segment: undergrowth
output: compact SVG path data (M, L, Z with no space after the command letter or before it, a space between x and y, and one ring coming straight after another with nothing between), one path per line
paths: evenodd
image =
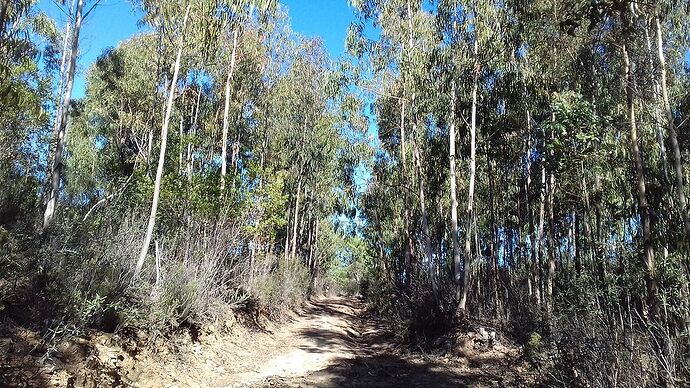
M222 320L229 314L239 314L248 309L266 311L274 318L302 303L308 296L312 279L308 269L301 265L290 265L267 253L258 253L250 260L246 254L247 237L243 229L231 221L209 222L195 221L164 234L165 238L154 242L155 253L147 257L141 277L134 278L134 266L144 232L144 217L135 212L127 216L106 214L89 222L76 222L67 215L53 226L44 237L0 229L0 323L23 326L42 334L46 357L50 357L57 344L76 336L83 336L94 330L112 333L144 331L154 336L167 336L188 328L201 328L212 322ZM122 219L120 223L110 223L108 219Z

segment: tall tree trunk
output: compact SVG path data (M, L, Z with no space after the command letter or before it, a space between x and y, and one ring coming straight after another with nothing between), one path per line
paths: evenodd
M73 22L74 24L73 16L75 8L75 0L72 0L68 12L69 16L65 28L63 47L61 56L60 73L60 78L58 86L58 92L57 111L55 117L53 133L54 139L57 139L60 128L60 121L62 117L61 113L63 108L63 99L64 91L67 75L68 58L71 58L70 41Z
M237 28L233 32L233 48L232 50L230 68L227 77L225 87L225 97L223 121L222 143L221 148L221 182L220 186L222 192L225 188L225 179L227 171L227 148L229 125L229 113L231 93L231 87L236 58L237 38Z
M63 163L64 152L67 134L67 123L76 67L76 63L79 47L79 39L82 22L82 15L84 0L78 0L74 20L74 25L73 29L69 63L67 69L67 75L65 88L59 109L59 117L56 124L58 129L55 135L55 150L52 161L49 181L50 185L49 194L47 198L43 221L42 229L44 230L48 228L54 216L60 189L60 185L64 166Z
M527 266L528 273L527 275L528 295L531 300L535 294L534 287L533 271L536 267L535 263L537 259L535 240L536 231L534 223L530 198L531 182L531 172L532 168L531 153L532 144L531 135L532 128L531 123L531 113L529 109L526 109L526 123L527 133L525 157L526 170L525 189L525 206L529 229L530 249L528 253L530 257Z
M543 244L545 211L546 187L546 174L545 159L542 154L541 161L541 174L540 187L539 208L537 234L534 244L535 244L535 267L533 273L536 285L535 292L536 303L541 306L542 300L542 284L541 279L543 256Z
M319 221L317 217L315 220L315 224L313 248L312 267L311 266L312 273L315 273L317 267L318 261L318 251L319 247L318 243L319 231Z
M554 297L553 286L555 278L556 262L556 236L554 210L555 190L556 179L553 170L549 174L549 179L548 190L549 188L548 199L549 225L550 235L548 239L548 249L549 259L548 263L546 287L547 299L547 309L549 320L553 311ZM551 119L553 124L555 121L555 112L552 112ZM554 152L550 150L550 157L553 157Z
M4 41L5 29L6 19L7 17L10 0L3 0L0 4L0 49L3 45Z
M150 215L144 241L135 267L134 276L138 276L143 266L149 247L155 225L161 185L163 174L167 142L167 138L169 125L180 66L184 44L184 35L192 3L188 3L178 41L178 49L174 68L173 77L170 86L166 109L161 131L161 141L160 152L157 169Z
M662 30L660 20L656 10L654 18L656 26L657 48L657 53L659 64L659 71L661 92L665 111L671 146L674 158L674 166L676 181L676 189L686 237L690 239L690 217L688 214L687 202L684 191L684 180L681 156L673 115L668 94L666 68L666 63L663 46L663 41Z
M429 228L428 213L426 205L425 190L425 181L423 175L421 163L421 159L418 144L416 141L414 147L414 155L417 173L420 207L421 208L422 240L426 262L433 268L433 258L432 247ZM438 291L435 279L432 273L432 289L436 299L438 296Z
M300 204L300 195L302 182L301 177L298 181L298 184L296 192L295 203L293 214L293 228L291 246L291 254L290 256L294 263L296 256L296 251L297 241L298 227Z
M405 267L405 285L410 286L412 267L412 248L413 246L410 225L409 194L407 189L405 189L403 199L404 217L405 251L404 263ZM402 180L405 181L406 169L406 140L405 126L406 104L404 90L401 100L400 123L400 157L402 165L401 169L402 173Z
M621 45L624 63L627 109L630 131L630 144L635 166L639 213L641 220L643 239L643 245L644 249L643 258L646 271L646 281L648 302L650 307L650 314L653 319L658 316L657 289L657 285L655 275L655 261L651 227L650 212L646 194L646 183L641 152L639 146L637 132L636 114L634 100L634 92L635 88L631 65L626 41Z
M194 149L191 139L187 145L187 153L186 157L187 161L187 170L188 182L189 180L191 183L194 165ZM194 117L191 130L191 135L195 137L197 133L200 104L202 92L201 93L201 88L199 88L197 97L195 110L194 113Z
M297 235L297 241L300 243L293 245L293 251L299 244L301 247L303 240L305 225L309 217L310 211L308 211L309 206L308 197L308 192L307 187L305 187L303 197L304 195L304 202L302 214L300 220L300 227L299 231ZM297 258L296 252L293 252L293 259Z
M657 140L659 147L659 156L662 162L664 176L668 182L668 166L667 153L662 125L663 120L662 116L661 107L659 104L654 104L653 111L653 123ZM659 82L654 75L654 66L652 58L655 55L653 49L648 25L646 25L644 29L646 46L648 53L647 59L648 71L653 79L653 92L656 99L661 93ZM650 26L652 22L650 18Z
M406 188L404 198L404 225L406 237L405 260L405 269L404 271L405 285L408 289L412 286L414 266L413 262L414 250L414 245L412 237L409 193ZM407 165L406 160L405 129L405 83L403 78L402 86L403 90L402 95L401 120L401 147L402 169L402 179L406 180ZM402 51L403 55L407 54L407 50L412 50L414 47L412 15L411 1L406 1L408 29L408 37L407 48L403 42ZM413 93L410 102L410 111L413 116L413 137L415 132L414 111L415 94Z
M461 261L459 238L458 218L457 211L458 208L456 174L456 131L455 120L456 98L456 82L453 78L451 88L451 96L449 145L450 181L451 217L451 227L453 255L454 271L455 280L456 284L460 284L463 263Z
M476 125L477 95L479 76L478 47L478 40L474 39L474 51L475 64L472 95L470 133L470 152L469 175L469 184L467 208L466 215L467 219L465 231L463 278L460 301L458 307L460 314L466 313L466 306L471 277L471 230L473 215L476 166Z
M501 303L499 293L499 275L498 256L497 252L498 246L495 210L494 190L495 184L494 167L495 161L490 159L489 155L487 153L487 162L489 170L489 190L491 234L490 253L493 274L492 287L492 295L494 299L494 317L498 318L500 314L500 305ZM456 274L461 270L457 268L458 258L456 262ZM456 279L457 282L460 279Z
M285 206L287 207L286 212L287 212L286 219L287 220L285 232L284 245L284 251L283 253L285 265L287 265L290 251L289 246L290 248L290 240L291 236L290 229L290 223L292 211L290 207L291 206Z
M184 116L183 112L180 112L179 125L179 130L178 137L179 135L178 162L178 174L182 174L184 167L184 159L183 155L184 147L182 140L184 135ZM184 92L182 95L182 100L181 105L184 106L185 97L184 99Z

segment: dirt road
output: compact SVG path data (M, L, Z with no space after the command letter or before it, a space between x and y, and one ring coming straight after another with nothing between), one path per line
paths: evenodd
M244 365L215 382L215 386L244 387L469 387L524 386L517 377L519 373L511 369L505 357L477 357L473 359L414 354L397 347L383 325L376 321L362 318L363 305L354 298L320 298L312 301L292 322L273 333L266 334L260 349L246 349Z
M428 355L410 351L396 342L383 324L364 313L364 305L355 298L332 297L313 299L286 322L276 323L254 321L254 330L235 321L223 323L225 330L211 327L195 337L180 336L173 339L160 338L150 346L139 348L135 341L123 348L126 339L102 333L79 342L73 341L59 345L50 363L40 361L40 355L31 353L41 341L38 334L25 330L17 330L6 334L5 342L0 342L11 357L0 357L0 386L87 387L103 386L152 388L211 387L261 388L266 387L506 387L525 386L525 370L516 359L517 349L498 345L490 349L479 346L465 333L458 334L465 339L442 342L456 344L453 352L448 349L443 355Z

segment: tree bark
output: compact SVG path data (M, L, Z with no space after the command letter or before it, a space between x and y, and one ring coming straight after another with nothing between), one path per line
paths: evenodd
M461 288L461 295L458 310L463 315L466 311L466 306L468 295L469 284L471 279L471 230L473 215L476 166L476 124L477 94L479 73L478 50L478 40L475 39L473 48L475 60L474 78L473 83L471 112L470 135L470 152L469 175L469 184L467 208L466 215L467 219L465 231L463 278L463 282Z
M548 203L550 235L548 239L548 247L549 259L548 263L546 287L547 299L547 310L549 319L553 310L554 298L553 286L555 278L556 262L556 237L554 212L555 190L556 179L553 170L549 174L549 194ZM552 112L551 118L552 122L555 122L555 112ZM553 151L550 151L550 157L554 158Z
M494 299L494 317L498 318L500 313L499 278L499 272L497 248L498 248L495 209L494 191L495 184L494 167L495 161L490 159L487 154L487 161L489 172L489 190L491 234L490 253L493 274L492 287L492 295ZM459 269L456 269L456 273L459 273ZM459 257L457 262L459 262Z
M291 252L290 256L294 263L296 255L297 236L299 216L300 202L300 195L302 182L301 179L298 179L298 184L296 192L295 203L293 214L293 228L291 246Z
M47 198L42 227L44 231L48 228L54 217L57 204L64 165L63 164L64 153L67 134L67 122L76 68L76 62L78 54L80 33L82 22L82 15L84 0L78 0L75 14L70 51L70 57L67 69L67 76L64 94L60 102L56 127L57 130L54 134L55 140L55 151L53 157L49 179L50 185L49 194Z
M545 212L546 188L546 174L545 159L542 155L541 160L541 174L540 187L539 208L537 234L534 244L535 244L535 266L533 274L535 281L535 296L537 304L541 306L542 300L542 288L541 277L543 257L543 244Z
M184 43L184 34L191 7L191 2L187 6L178 42L178 49L174 67L173 78L170 86L166 109L161 131L161 143L159 159L157 169L150 215L144 240L136 265L134 273L134 277L138 277L146 258L152 237L155 224L163 174L167 142L168 130L179 72Z
M646 183L641 152L639 146L637 132L636 114L634 100L634 91L635 87L629 55L626 41L621 45L624 62L625 82L629 130L630 144L635 166L639 213L641 221L643 240L643 259L646 271L646 281L648 302L650 307L650 314L652 319L658 316L657 289L657 285L655 277L655 259L652 238L650 211L646 194Z
M456 83L454 78L451 85L451 101L449 142L450 184L451 214L451 227L453 254L454 271L456 284L460 284L463 264L461 260L459 238L458 218L457 211L458 207L456 173L456 131L455 120L456 98Z
M662 162L664 177L668 182L668 166L667 153L662 125L663 120L662 116L661 107L659 104L654 104L653 111L653 123L658 145L659 143L659 156ZM654 75L654 65L651 57L655 56L652 46L649 30L649 26L645 26L644 31L645 35L646 47L648 52L647 61L648 69L649 73L653 79L653 91L655 99L661 95L661 91L658 79ZM650 18L650 25L652 22Z
M63 108L63 97L67 74L67 67L68 63L67 58L71 56L71 50L67 50L69 49L71 30L73 22L72 17L75 7L75 0L72 0L68 10L69 16L65 29L65 34L63 44L63 48L61 56L60 73L60 78L58 86L58 94L57 109L52 137L57 138L60 128L61 113Z
M229 126L229 113L231 93L231 85L235 66L237 42L237 32L236 28L233 32L233 45L231 57L230 69L227 76L225 87L225 97L223 121L222 143L221 148L221 181L220 186L222 192L225 188L225 179L227 171L227 146Z
M404 259L405 271L404 277L405 277L405 286L410 286L412 267L412 254L413 246L410 228L409 194L407 189L406 189L403 196L404 220L403 218L405 239L405 255ZM400 156L402 176L402 180L405 181L406 171L406 139L405 127L406 101L403 93L401 100L400 123Z
M193 173L194 163L194 148L192 142L188 140L187 149L187 157L186 155L187 163L187 171L188 181L191 182ZM201 88L199 88L197 96L196 104L194 114L194 119L192 124L191 133L192 136L196 136L197 132L200 106L201 96L202 95Z
M663 39L661 25L659 17L655 10L654 18L656 27L657 47L657 53L659 64L659 72L661 92L664 106L669 134L669 138L674 158L674 166L676 181L676 187L679 205L683 221L686 238L690 239L690 217L688 214L687 202L684 191L684 180L681 155L672 111L668 94L666 68L666 62L663 47Z
M433 268L433 259L432 246L430 236L428 216L425 194L425 183L422 171L420 152L417 144L415 141L414 148L414 154L417 173L419 196L420 206L421 212L422 240L426 262ZM435 278L432 273L432 289L436 299L438 296L438 290Z

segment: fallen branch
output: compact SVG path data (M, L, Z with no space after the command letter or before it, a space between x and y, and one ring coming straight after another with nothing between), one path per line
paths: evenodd
M119 191L115 192L114 192L98 201L98 202L91 207L82 220L84 223L94 210L102 204L106 202L111 200L117 196L121 195L124 191L131 181L133 177L133 174L129 176L127 180L123 186Z

